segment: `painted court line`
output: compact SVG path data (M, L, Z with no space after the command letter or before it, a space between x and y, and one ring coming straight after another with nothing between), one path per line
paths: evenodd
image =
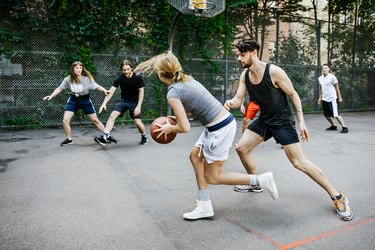
M226 218L229 221L237 225L246 231L260 239L275 246L277 248L281 250L284 250L294 248L311 243L312 242L325 238L344 232L370 223L375 222L375 217L370 216L362 220L356 222L352 224L344 226L338 229L325 232L298 240L287 244L285 245L281 244L276 241L273 240L267 236L253 229L249 228L248 228L233 220Z

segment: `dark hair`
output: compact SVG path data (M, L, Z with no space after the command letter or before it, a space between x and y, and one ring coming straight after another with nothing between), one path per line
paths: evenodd
M326 63L325 63L321 66L326 66L330 68L330 66Z
M240 52L240 53L244 53L244 52L257 50L258 51L260 50L260 46L258 42L254 40L250 39L246 39L239 41L236 47Z
M122 71L124 65L128 65L133 69L134 68L133 63L129 60L123 60L120 66L120 70Z

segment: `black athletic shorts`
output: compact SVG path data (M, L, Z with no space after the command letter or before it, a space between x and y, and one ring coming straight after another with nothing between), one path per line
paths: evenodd
M287 145L299 142L299 139L295 125L295 121L290 121L289 123L275 126L276 125L269 125L265 124L264 120L260 118L258 118L252 122L248 127L248 129L263 137L264 141L266 141L272 137L274 138L276 142L282 145Z
M338 112L339 106L336 99L335 101L334 99L333 101L329 102L323 100L322 103L323 110L324 114L325 117L329 117L333 118L338 116L339 114L339 110Z
M132 119L141 119L141 112L138 116L134 116L134 111L137 105L137 102L131 101L127 101L122 99L118 101L115 106L114 111L116 111L120 112L120 116L123 116L126 111L129 110L129 113Z

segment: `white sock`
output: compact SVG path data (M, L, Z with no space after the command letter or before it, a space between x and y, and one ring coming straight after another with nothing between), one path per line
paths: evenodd
M250 175L250 180L249 184L252 186L259 186L259 181L257 177L257 175Z
M198 200L203 201L208 201L210 200L210 196L209 191L208 189L202 189L204 190L199 190L198 193Z

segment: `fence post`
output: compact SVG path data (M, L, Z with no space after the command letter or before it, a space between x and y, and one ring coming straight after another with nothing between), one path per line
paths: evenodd
M316 31L316 39L317 45L316 43L317 49L317 62L316 77L315 91L314 95L314 99L316 110L317 111L319 110L319 106L316 101L318 100L320 94L319 89L319 83L318 79L320 75L321 67L321 55L320 57L321 50L320 45L321 47L320 39L321 41L321 21L319 20L317 24Z
M226 94L228 79L228 32L225 32L225 73L223 90L223 103L227 102L226 101L227 96ZM225 10L225 24L227 27L228 23L228 19L227 10Z
M350 108L353 109L353 105L355 88L355 62L356 44L357 27L358 9L358 0L356 0L355 5L355 11L354 24L353 37L352 56L352 66L351 85L351 93Z
M279 28L280 24L279 22L280 20L280 14L278 10L276 10L276 62L278 65L279 61L279 50L280 44L279 40L280 26Z

